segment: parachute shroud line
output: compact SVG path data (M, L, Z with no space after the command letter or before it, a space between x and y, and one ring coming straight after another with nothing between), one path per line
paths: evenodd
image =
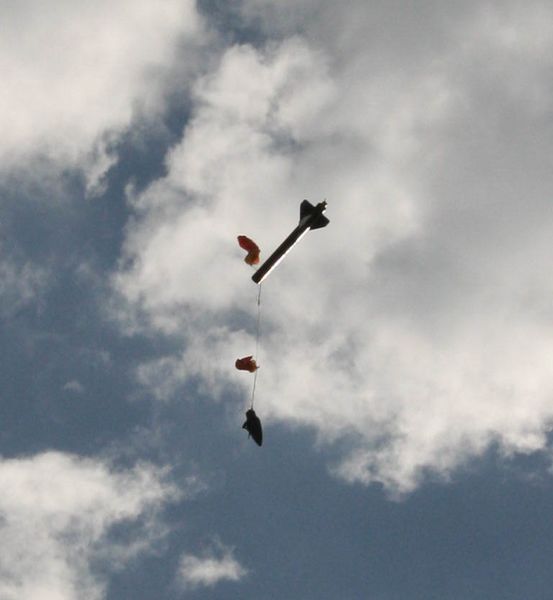
M256 333L256 337L255 350L254 358L256 362L258 361L260 340L261 328L261 290L262 288L260 283L258 290L257 299ZM250 406L253 410L254 403L256 386L258 374L258 369L255 370L253 383Z

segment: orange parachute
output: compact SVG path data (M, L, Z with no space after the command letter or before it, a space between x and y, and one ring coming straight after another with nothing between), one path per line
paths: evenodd
M248 265L257 265L260 261L260 250L256 243L248 237L243 235L239 235L237 239L239 244L241 248L247 251L248 253L244 260Z
M241 370L248 371L251 373L255 372L259 368L256 363L255 358L254 360L252 355L237 359L235 363L236 369Z

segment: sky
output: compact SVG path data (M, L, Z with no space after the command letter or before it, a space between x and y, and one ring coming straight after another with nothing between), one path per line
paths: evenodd
M553 336L553 102L553 6L542 0L439 1L224 0L0 1L0 131L0 599L5 600L216 600L260 598L296 600L549 600L553 581L549 560L553 552ZM301 200L327 201L328 227L307 234L263 284L255 408L264 426L264 445L259 449L241 428L251 395L252 375L234 369L235 358L255 352L257 290L235 237L252 236L265 258L297 224Z

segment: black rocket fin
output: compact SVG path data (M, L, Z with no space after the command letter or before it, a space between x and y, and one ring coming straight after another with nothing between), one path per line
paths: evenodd
M320 204L316 207L311 204L308 200L303 200L300 206L300 221L306 217L313 214L314 212L318 212L310 224L310 229L315 229L322 228L329 224L329 220L321 213L324 208L319 209ZM326 208L326 201L324 204Z
M305 199L301 202L300 207L300 221L305 217L313 213L315 209L315 207L306 199Z

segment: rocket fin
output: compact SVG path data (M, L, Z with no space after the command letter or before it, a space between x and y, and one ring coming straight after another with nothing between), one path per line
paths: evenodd
M315 208L308 200L304 199L301 203L300 208L300 221L307 216L312 214L314 212Z
M316 207L311 204L308 200L303 200L300 206L300 221L306 217L312 214L316 211ZM310 229L316 229L325 227L330 221L320 213L310 224Z
M327 218L323 215L319 215L312 223L310 226L310 229L315 229L322 228L329 224L329 219Z

